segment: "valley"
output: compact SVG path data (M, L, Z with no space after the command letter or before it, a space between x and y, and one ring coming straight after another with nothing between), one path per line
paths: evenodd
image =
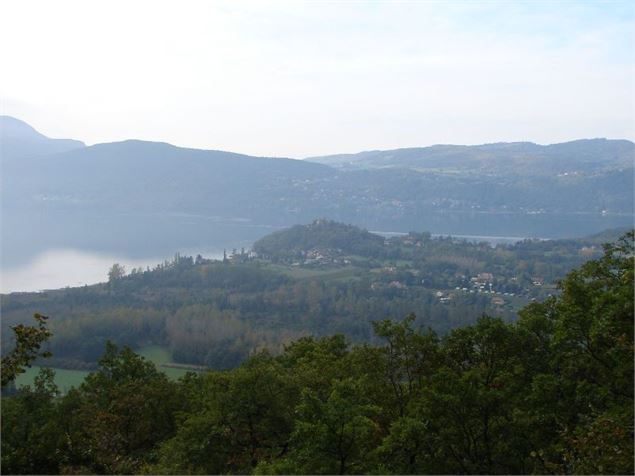
M555 284L571 269L602 254L601 242L618 239L622 229L574 240L527 240L500 245L413 232L386 237L349 225L322 219L271 233L256 241L252 248L232 248L216 259L179 255L152 267L135 267L105 283L34 293L2 294L3 336L10 336L9 326L28 321L35 311L49 315L53 337L49 346L54 356L46 364L60 368L86 371L94 369L107 339L134 349L161 348L161 360L150 359L163 366L169 361L186 366L201 366L218 369L235 367L260 348L279 354L289 342L307 335L323 336L341 332L354 342L374 342L371 323L413 312L417 317L415 324L442 334L472 323L482 314L496 315L509 322L516 320L518 311L532 301L542 301L559 292ZM185 370L173 366L162 369L175 377Z

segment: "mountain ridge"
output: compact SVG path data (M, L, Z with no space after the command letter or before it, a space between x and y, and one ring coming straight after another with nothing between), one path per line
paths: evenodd
M25 237L46 218L56 216L48 226L48 234L59 231L61 244L67 242L63 228L74 229L73 236L95 237L85 230L85 219L74 216L107 216L120 231L131 226L117 217L134 214L147 230L152 228L150 216L198 215L261 225L285 226L322 216L368 228L402 231L427 229L434 233L476 234L555 237L591 232L633 221L633 142L586 139L549 147L522 143L486 145L479 147L442 145L426 149L403 149L397 153L368 152L370 163L348 167L280 157L257 157L231 152L185 148L164 142L130 140L77 147L49 154L32 155L26 160L3 160L3 220L24 228ZM527 151L536 149L550 152L527 159ZM175 224L181 236L197 234ZM420 150L429 154L422 166ZM63 227L59 222L61 217L68 221Z
M488 165L505 166L511 163L514 167L542 161L549 171L557 170L558 165L562 165L562 160L569 162L573 159L585 165L596 165L595 169L607 162L618 163L623 166L628 166L628 160L632 160L635 155L635 144L629 140L618 139L594 138L592 139L578 139L566 142L543 145L530 142L502 142L474 145L437 144L425 147L413 147L384 150L372 150L349 154L337 154L324 156L308 157L305 160L328 165L341 169L361 169L395 167L408 168L417 168L472 167L478 164L482 166Z
M0 158L11 160L16 159L44 156L85 147L85 144L81 141L70 139L62 139L50 138L41 133L27 123L11 116L0 115Z
M163 141L145 140L131 138L115 141L96 143L88 146L83 142L75 139L59 138L51 138L41 133L25 121L9 115L0 115L0 137L2 142L8 139L25 138L52 141L69 141L85 147L101 146L108 144L138 143L167 145L175 148L196 151L220 152L245 157L272 158L279 158L321 163L336 162L338 158L344 158L363 157L381 154L401 154L411 152L442 152L474 149L479 150L493 150L521 148L528 148L538 150L566 148L575 145L617 144L635 149L635 143L627 139L610 139L602 137L573 139L568 141L545 144L541 144L530 141L505 141L477 144L459 144L439 143L426 146L400 147L392 149L377 149L363 150L358 152L309 156L299 158L282 156L257 156L237 152L214 149L180 146Z

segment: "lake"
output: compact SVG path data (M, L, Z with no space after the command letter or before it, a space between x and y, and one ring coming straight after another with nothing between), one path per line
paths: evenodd
M85 251L76 249L51 249L40 253L28 262L3 268L0 280L0 292L5 293L19 291L37 291L67 287L75 287L107 281L107 272L114 263L122 264L127 271L137 268L153 267L174 255L158 256L151 258L135 258L129 256ZM196 251L207 258L222 258L223 250L203 251Z
M0 263L0 292L35 291L71 286L79 286L106 281L109 268L115 263L120 263L128 269L152 267L166 260L172 259L176 253L195 256L199 253L206 258L222 258L223 251L250 247L255 240L279 228L266 225L256 225L235 220L229 220L180 214L150 215L114 215L108 214L50 213L34 218L4 212L2 219L2 237Z
M50 212L27 216L8 210L3 210L2 217L0 267L0 292L32 291L90 284L105 281L110 267L115 263L123 264L127 269L151 267L173 257L178 252L182 255L201 255L207 258L220 258L225 250L248 248L258 239L282 227L255 223L243 219L180 213L128 214L65 212ZM410 222L357 223L361 226L386 234L413 231L428 231L437 236L450 235L475 241L486 241L493 244L514 242L526 237L553 238L584 236L615 227L632 225L633 217L626 215L574 214L562 215L537 214L539 215L463 213L430 213L416 223ZM311 220L297 220L305 223Z

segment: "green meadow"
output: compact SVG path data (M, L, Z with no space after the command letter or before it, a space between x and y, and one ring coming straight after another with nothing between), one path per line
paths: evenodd
M80 385L88 374L88 371L53 368L55 372L55 382L62 393L67 393L72 387L76 387ZM28 385L33 385L34 380L39 372L40 368L39 366L32 366L23 373L17 376L15 383L18 388Z
M185 375L191 369L183 368L173 368L165 365L172 363L171 354L168 348L156 345L135 349L135 352L154 363L159 370L164 373L170 378L175 380ZM61 392L66 393L73 387L79 386L90 371L62 369L53 367L55 374L55 381ZM35 378L39 372L41 366L32 366L16 378L16 387L20 387L33 384Z

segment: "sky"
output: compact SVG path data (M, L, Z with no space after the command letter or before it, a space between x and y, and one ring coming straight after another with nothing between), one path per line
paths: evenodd
M635 2L603 1L496 2L264 1L134 1L2 0L0 20L0 112L24 120L47 136L80 139L89 144L129 139L158 140L189 147L235 151L260 156L302 157L446 143L467 144L526 140L544 144L596 137L635 139L634 110Z

